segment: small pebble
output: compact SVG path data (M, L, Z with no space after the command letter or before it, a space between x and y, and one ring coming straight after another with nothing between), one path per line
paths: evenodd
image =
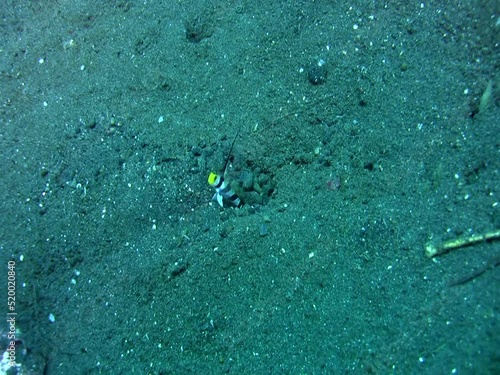
M262 224L260 227L259 235L262 237L264 237L268 235L268 229L266 224Z

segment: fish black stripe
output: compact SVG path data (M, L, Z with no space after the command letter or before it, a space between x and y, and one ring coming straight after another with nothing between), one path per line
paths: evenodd
M224 182L224 178L221 176L218 177L219 181L215 186L214 184L214 188L218 188L217 189L221 187Z

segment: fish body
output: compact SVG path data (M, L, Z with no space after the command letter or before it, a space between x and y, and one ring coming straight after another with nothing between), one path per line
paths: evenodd
M216 192L212 198L217 201L222 208L224 201L228 202L232 205L239 208L243 206L243 202L239 196L235 193L228 182L224 179L224 175L219 175L211 171L208 178L208 183L214 188Z
M239 208L243 206L244 202L242 200L232 189L229 183L224 179L228 166L230 158L234 145L239 133L240 129L238 129L233 140L227 157L225 162L223 174L220 175L213 172L209 173L208 180L209 185L213 187L216 192L212 198L217 201L221 207L224 207L224 201L228 202L232 205Z

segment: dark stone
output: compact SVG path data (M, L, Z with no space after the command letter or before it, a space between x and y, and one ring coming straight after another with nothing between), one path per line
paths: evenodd
M311 65L308 70L308 79L311 84L316 85L321 85L325 83L327 78L327 69L326 64L322 61L319 62Z
M208 20L202 17L198 16L191 19L185 22L186 34L186 38L189 42L194 43L199 43L204 39L209 38L212 34L212 30L208 21Z

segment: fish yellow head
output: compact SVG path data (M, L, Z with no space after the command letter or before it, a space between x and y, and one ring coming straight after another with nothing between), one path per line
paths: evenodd
M208 177L208 182L210 185L214 185L216 180L218 176L216 173L211 172Z

